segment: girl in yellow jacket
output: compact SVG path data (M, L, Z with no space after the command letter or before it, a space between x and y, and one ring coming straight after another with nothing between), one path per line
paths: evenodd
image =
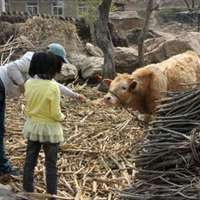
M37 163L37 160L41 147L43 148L45 155L46 178L47 188L47 192L51 194L57 194L57 170L56 166L58 149L59 143L64 141L63 135L63 131L60 122L66 117L61 113L60 102L60 96L61 96L59 87L53 79L57 73L61 70L61 66L56 62L56 58L53 54L49 52L50 53L35 53L33 56L31 61L29 73L32 78L28 80L25 84L25 98L26 102L25 109L25 113L27 118L23 129L23 133L26 139L28 140L27 145L26 160L25 160L23 180L23 187L26 192L34 192L33 180L34 174L34 169Z

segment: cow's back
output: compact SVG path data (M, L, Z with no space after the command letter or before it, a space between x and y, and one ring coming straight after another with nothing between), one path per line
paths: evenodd
M200 61L198 56L195 52L191 51L187 51L187 52L174 56L158 64L156 64L165 76L166 76L168 84L168 90L173 91L175 91L184 90L195 86L190 83L194 83L200 81Z

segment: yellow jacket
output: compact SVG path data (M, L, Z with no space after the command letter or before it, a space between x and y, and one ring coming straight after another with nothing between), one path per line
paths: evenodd
M61 112L60 103L60 90L58 86L55 81L50 80L34 79L29 79L25 84L25 98L26 102L25 109L25 113L27 117L23 130L24 136L28 139L32 141L59 143L64 141L63 132L62 127L60 123L65 117Z
M25 93L26 107L25 112L26 116L34 120L34 121L55 122L59 122L63 120L65 116L61 113L60 102L60 92L59 88L54 81L50 80L34 79L29 79L25 84Z

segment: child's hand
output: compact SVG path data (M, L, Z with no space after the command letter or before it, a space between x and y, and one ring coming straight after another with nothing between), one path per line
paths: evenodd
M76 97L77 100L81 102L85 102L86 101L86 97L84 95L80 94Z

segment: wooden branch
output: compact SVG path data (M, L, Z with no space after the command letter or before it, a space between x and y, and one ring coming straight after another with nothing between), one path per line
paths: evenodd
M163 199L168 200L175 199L180 200L199 199L199 169L200 158L199 154L200 150L200 96L199 98L200 89L196 88L183 92L169 92L158 108L158 113L154 120L150 125L151 127L147 132L146 138L139 144L135 150L138 154L134 159L137 172L135 178L136 181L132 184L130 188L122 192L122 199Z

